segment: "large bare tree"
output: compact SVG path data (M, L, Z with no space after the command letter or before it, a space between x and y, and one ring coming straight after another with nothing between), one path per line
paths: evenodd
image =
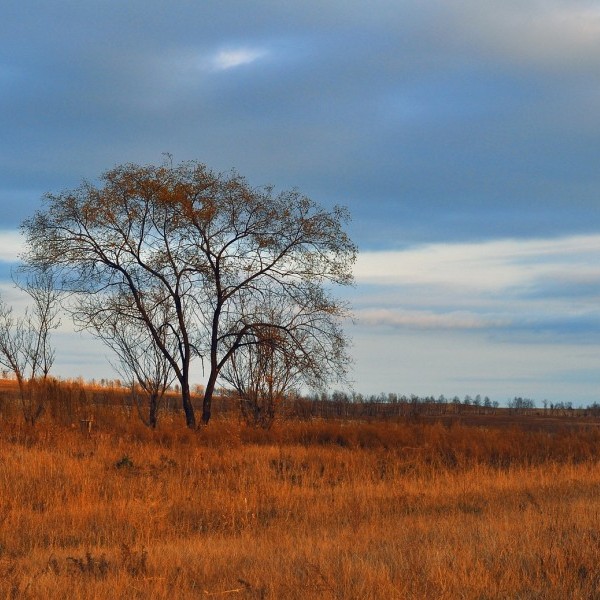
M264 325L264 313L257 316L246 310L248 297L257 297L265 289L293 306L297 315L305 315L310 329L310 315L328 314L332 324L341 322L348 310L330 294L334 285L350 285L356 248L342 227L348 216L342 207L327 211L295 190L275 193L271 187L255 188L235 172L219 175L196 161L174 166L170 164L155 166L122 165L103 174L98 185L86 181L74 190L45 196L45 207L23 223L28 249L24 257L28 267L55 272L61 290L71 291L69 307L77 324L86 329L122 310L143 327L170 364L181 387L182 404L188 426L196 426L190 391L191 362L200 356L207 371L201 419L207 424L211 416L211 401L220 372L236 350L251 339L251 333ZM325 338L329 333L316 325L312 335Z

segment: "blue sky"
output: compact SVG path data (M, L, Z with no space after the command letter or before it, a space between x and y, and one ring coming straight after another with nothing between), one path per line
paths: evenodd
M354 217L349 230L362 251L356 269L357 287L342 292L353 304L359 322L347 328L354 341L355 389L364 393L483 394L502 402L515 395L573 403L600 401L600 168L600 8L596 2L536 0L311 1L83 1L39 2L6 0L0 24L0 286L4 298L18 304L8 276L19 242L14 230L39 206L42 193L70 188L122 162L159 163L168 151L176 162L195 158L220 171L235 168L256 185L271 183L278 189L296 187L324 205L346 204ZM69 331L66 322L57 338L57 373L64 376L103 377L112 373L103 348Z

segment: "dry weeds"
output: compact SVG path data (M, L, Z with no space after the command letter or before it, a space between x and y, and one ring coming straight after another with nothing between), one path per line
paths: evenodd
M233 421L219 421L195 433L164 416L156 433L115 414L112 423L105 413L91 435L48 419L34 428L25 427L17 418L0 420L0 598L157 598L316 598L349 599L369 598L586 599L600 597L600 435L595 427L551 432L401 423L318 422L281 424L268 432L250 430Z

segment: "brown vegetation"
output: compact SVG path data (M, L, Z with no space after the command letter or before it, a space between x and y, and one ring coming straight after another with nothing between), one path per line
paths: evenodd
M8 399L0 407L0 597L7 598L466 598L594 598L600 586L600 429L592 423L566 428L556 419L551 427L481 426L407 420L369 422L354 420L317 420L277 422L270 431L245 427L234 417L223 418L195 432L184 427L179 418L163 414L156 431L144 427L127 405L87 405L95 420L91 434L79 427L79 408L89 390L73 386L72 421L68 415L68 403L47 411L36 427L25 425L17 410L12 415Z

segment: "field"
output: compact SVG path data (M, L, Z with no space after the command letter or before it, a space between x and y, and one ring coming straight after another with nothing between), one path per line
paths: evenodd
M116 406L98 414L92 433L47 415L34 427L26 426L16 413L0 416L0 598L183 598L312 598L353 599L368 598L587 599L600 597L600 429L591 421L532 418L524 428L517 418L464 423L398 419L394 421L320 420L277 422L269 432L246 427L233 417L217 420L197 431L186 430L180 417L163 416L157 431L150 430Z

